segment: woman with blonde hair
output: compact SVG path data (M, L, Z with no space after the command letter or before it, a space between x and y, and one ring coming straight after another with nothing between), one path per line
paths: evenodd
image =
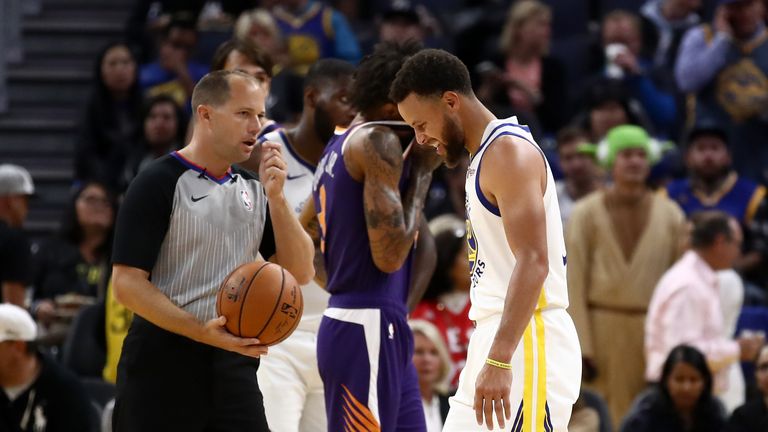
M537 0L522 0L512 3L499 42L499 58L492 62L485 62L477 67L482 79L478 94L479 98L484 102L496 107L500 111L505 109L511 113L497 113L497 115L513 114L521 116L521 120L539 130L554 133L563 126L565 118L566 79L564 66L558 61L548 56L551 36L551 25L552 13L550 7Z
M409 324L414 336L414 349L413 362L417 373L420 390L427 428L427 432L437 432L441 431L449 409L448 398L448 390L451 368L451 363L447 348L437 328L429 322L424 320L410 320Z
M448 349L451 371L449 379L449 388L455 388L458 384L459 373L466 361L469 339L475 328L467 316L471 306L469 293L470 289L468 254L466 236L466 221L453 214L446 214L435 218L429 224L430 231L434 237L437 254L436 268L440 271L435 271L421 301L411 314L411 318L426 320L436 327Z
M269 72L271 77L279 72L282 67L286 66L287 56L285 48L283 36L275 20L267 10L262 8L256 8L251 10L243 12L238 18L235 24L234 31L235 38L244 41L248 41L269 54L274 63L274 69Z

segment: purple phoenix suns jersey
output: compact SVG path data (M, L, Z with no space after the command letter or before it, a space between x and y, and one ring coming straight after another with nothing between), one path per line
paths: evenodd
M404 311L410 284L413 250L409 255L402 267L393 273L384 273L375 266L371 252L365 217L363 197L364 184L351 177L344 163L343 154L349 138L362 128L377 125L387 126L401 132L407 132L410 128L405 122L369 122L355 125L330 140L318 165L313 182L313 199L321 229L321 243L327 275L326 288L331 295L328 307L359 308L391 306ZM403 175L400 181L400 193L404 193L407 183L410 164L407 160L403 167Z

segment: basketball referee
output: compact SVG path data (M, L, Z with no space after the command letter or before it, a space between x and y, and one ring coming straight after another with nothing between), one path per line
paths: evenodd
M216 316L216 290L228 273L238 265L255 260L259 252L287 269L304 285L313 277L313 244L303 230L283 194L286 171L279 144L263 142L259 181L249 172L231 165L249 159L264 117L266 93L251 76L241 72L217 71L204 76L193 91L192 106L196 117L194 134L188 146L158 160L139 174L130 185L117 219L114 250L113 284L116 298L137 314L124 342L118 373L113 425L115 431L267 431L262 398L257 382L258 357L268 352L257 339L237 338L224 330L225 318Z

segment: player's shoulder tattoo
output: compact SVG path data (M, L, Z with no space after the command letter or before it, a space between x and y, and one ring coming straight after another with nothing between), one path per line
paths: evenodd
M402 152L398 137L389 128L382 126L371 126L363 138L363 148L365 156L367 162L386 168L392 169L398 167L402 164Z

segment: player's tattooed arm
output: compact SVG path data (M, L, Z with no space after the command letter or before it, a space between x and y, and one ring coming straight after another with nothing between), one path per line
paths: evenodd
M405 194L401 197L399 184L403 169L403 152L399 139L390 129L383 127L373 127L353 143L355 166L363 173L364 193L364 210L372 255L375 264L382 272L396 272L404 263L414 243L424 202L431 178L431 172L413 174Z
M321 245L321 238L320 225L317 216L313 200L311 196L305 203L300 216L300 220L301 224L312 240L315 248L314 260L315 274L314 280L322 287L326 287L327 278Z

